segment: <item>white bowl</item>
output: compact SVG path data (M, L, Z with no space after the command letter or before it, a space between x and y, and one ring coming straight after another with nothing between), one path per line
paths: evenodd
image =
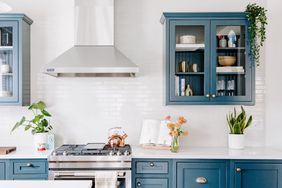
M182 35L184 36L180 36L180 43L183 44L195 44L196 42L196 36L192 35Z

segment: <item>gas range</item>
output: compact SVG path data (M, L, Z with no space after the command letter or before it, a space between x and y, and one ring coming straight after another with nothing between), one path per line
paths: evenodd
M95 177L102 172L112 173L116 174L118 181L120 185L128 185L119 187L130 187L131 167L131 149L130 145L126 145L123 147L119 147L111 148L109 145L97 143L92 143L84 145L63 145L52 152L48 159L49 165L49 179L54 180L62 180L83 179L87 179L95 181Z

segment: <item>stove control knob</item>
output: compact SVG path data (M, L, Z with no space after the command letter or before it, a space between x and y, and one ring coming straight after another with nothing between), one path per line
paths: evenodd
M117 151L116 155L119 156L121 155L121 152L119 151Z
M115 153L111 150L109 153L110 156L113 156L114 154Z
M127 156L130 154L129 151L125 150L127 151L124 151L124 155Z
M65 156L67 156L67 151L64 151L63 154Z

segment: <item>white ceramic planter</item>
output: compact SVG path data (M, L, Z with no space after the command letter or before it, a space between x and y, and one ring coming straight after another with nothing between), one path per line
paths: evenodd
M37 133L33 135L34 145L35 149L38 151L44 151L48 149L48 134L50 133Z
M228 140L229 148L232 149L244 149L245 139L245 135L243 134L229 134L228 136Z

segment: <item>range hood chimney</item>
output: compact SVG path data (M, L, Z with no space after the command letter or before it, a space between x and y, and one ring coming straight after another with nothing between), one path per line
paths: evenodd
M44 69L44 73L57 77L126 77L135 76L135 74L139 72L139 68L132 62L114 46L114 0L75 0L75 45L73 47L62 54L49 63Z

